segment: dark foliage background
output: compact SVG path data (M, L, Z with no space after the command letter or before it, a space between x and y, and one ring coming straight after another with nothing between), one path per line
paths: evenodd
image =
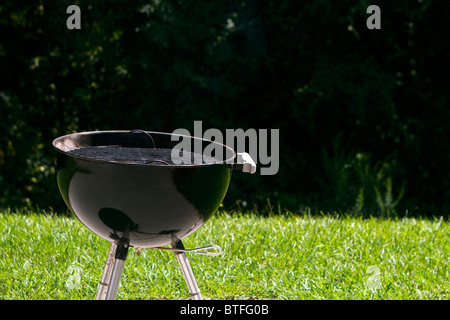
M306 207L349 212L353 214L448 215L450 194L449 83L449 55L448 50L450 7L448 1L430 0L369 1L329 0L305 1L170 1L162 0L130 1L1 1L0 6L0 207L35 206L60 210L65 208L56 186L51 141L58 136L77 131L119 129L140 129L170 132L177 128L193 129L193 120L203 120L203 128L280 129L280 171L274 176L234 174L225 204L226 208L288 209L294 213ZM82 30L66 29L66 8L73 3L82 9ZM382 30L370 30L366 27L367 7L373 3L381 7Z

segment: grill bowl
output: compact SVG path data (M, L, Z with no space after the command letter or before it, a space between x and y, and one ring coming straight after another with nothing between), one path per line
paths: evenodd
M204 139L161 132L97 131L66 135L53 140L53 146L56 151L57 183L62 196L67 206L87 228L99 236L112 242L122 239L127 241L130 246L145 248L168 245L191 234L203 225L216 211L226 194L231 176L232 164L237 156L233 149L222 144ZM204 147L212 143L222 148L225 159L221 162L210 164L199 164L161 165L161 163L126 163L118 161L94 159L73 154L73 150L89 147L117 146L135 148L160 148L171 149L178 144L180 138L187 139Z

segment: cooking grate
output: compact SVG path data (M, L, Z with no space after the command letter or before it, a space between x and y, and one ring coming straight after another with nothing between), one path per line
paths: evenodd
M69 151L68 153L74 156L78 157L110 162L115 162L131 164L141 164L162 165L164 166L171 165L188 164L209 164L218 161L213 157L212 157L193 152L179 151L172 152L172 149L162 148L143 148L133 147L111 146L90 146Z

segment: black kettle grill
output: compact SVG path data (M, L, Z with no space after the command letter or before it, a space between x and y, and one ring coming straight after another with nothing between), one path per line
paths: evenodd
M199 253L214 255L220 253L220 248L213 246L190 250L185 249L181 240L196 231L215 213L226 194L233 170L255 173L256 165L247 153L238 154L231 148L217 142L195 137L139 130L129 131L100 131L76 133L63 136L54 140L53 145L56 151L57 181L62 197L69 208L87 228L99 236L111 242L109 253L98 289L96 298L100 300L115 299L129 247L173 250L176 256L193 299L202 299L201 295L188 261L185 252L200 250ZM175 148L181 139L185 139L204 148L209 145L221 151L223 159L208 158L195 153L183 153ZM204 250L218 249L219 253L209 253ZM163 248L167 245L172 248Z

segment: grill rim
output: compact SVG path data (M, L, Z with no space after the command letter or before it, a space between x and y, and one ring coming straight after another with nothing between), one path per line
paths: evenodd
M113 161L109 160L107 161L90 157L85 157L77 155L71 154L70 151L78 149L79 148L69 148L63 141L67 139L72 139L78 137L101 134L127 134L135 130L100 130L98 131L86 131L67 134L59 137L53 140L52 145L55 151L68 157L81 160L114 165L129 166L152 167L171 169L174 168L191 168L208 166L219 165L224 165L229 166L235 164L237 157L237 155L233 148L221 143L207 139L188 135L176 134L164 132L140 130L150 134L161 135L169 137L174 136L187 138L195 140L199 140L203 142L216 144L230 152L232 156L224 160L213 163L205 163L197 164L193 163L189 164L172 164L164 166L160 165ZM64 151L59 145L63 145L69 149ZM95 147L94 145L90 145L91 147Z

